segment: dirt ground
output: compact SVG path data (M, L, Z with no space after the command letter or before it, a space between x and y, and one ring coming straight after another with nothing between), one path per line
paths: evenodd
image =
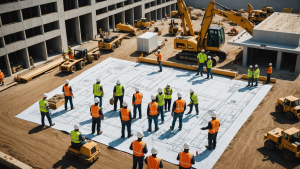
M8 89L0 93L0 101L1 105L0 114L0 150L35 168L80 168L77 161L69 161L64 156L68 146L70 145L70 137L67 133L49 128L42 129L39 125L19 119L14 117L36 102L41 99L43 93L47 93L62 85L66 78L70 80L86 70L109 57L117 58L135 62L140 55L136 50L136 38L124 39L121 47L114 52L103 51L100 60L88 65L82 70L77 71L73 74L60 72L57 67L51 72L34 79L30 83L19 84ZM233 139L214 167L215 168L293 168L299 167L300 161L288 162L284 160L281 151L270 152L264 149L263 135L274 128L279 127L285 129L292 127L300 128L298 121L290 121L286 120L283 114L276 114L274 109L277 98L292 95L299 97L300 80L297 74L284 71L274 70L273 77L283 79L278 81L255 110ZM105 169L112 168L122 169L132 167L132 155L117 150L102 144L98 144L101 150L100 159L88 167ZM235 63L241 59L242 47L226 45L222 48L228 50L229 54L226 60L216 66L223 69L238 71L240 75L247 72L247 68ZM177 61L174 57L178 51L173 49L173 41L174 37L167 35L169 21L164 23L163 26L160 21L156 23L163 32L159 40L169 39L165 46L161 51L163 56L163 60L167 60L179 62L186 64L196 64L194 63ZM197 21L193 20L195 30L200 30L201 17ZM164 168L178 168L178 166L164 161ZM228 23L224 23L226 33L232 28ZM232 36L226 35L226 43ZM156 58L154 53L146 57ZM215 17L215 21L221 20L221 17ZM244 30L241 27L235 26L240 31ZM266 75L263 70L261 75ZM180 23L179 18L175 21ZM149 31L153 31L152 27ZM197 13L197 10L192 11Z

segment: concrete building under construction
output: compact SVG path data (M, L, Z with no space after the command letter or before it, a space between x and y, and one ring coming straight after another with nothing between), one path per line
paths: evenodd
M81 44L89 39L93 39L94 35L99 34L99 27L104 31L115 30L115 25L121 22L131 24L135 20L145 17L149 20L161 20L166 14L170 17L172 10L176 10L176 1L172 0L94 0L0 0L0 69L4 72L6 76L11 76L14 72L13 68L20 65L25 68L30 68L30 62L29 57L33 58L35 62L45 62L50 58L61 53L63 49L66 52L68 45L73 46Z

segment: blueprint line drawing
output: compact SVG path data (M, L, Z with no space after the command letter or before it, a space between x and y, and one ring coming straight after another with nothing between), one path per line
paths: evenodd
M204 79L206 77L196 76L194 71L180 69L169 67L163 67L163 72L158 72L158 66L149 64L138 63L111 58L107 59L82 73L70 81L74 95L73 103L76 108L70 111L70 106L66 112L63 106L52 112L52 121L57 124L51 128L68 132L72 131L75 124L81 124L80 132L88 138L103 144L111 146L119 150L132 154L132 151L128 149L132 141L137 139L136 135L137 131L143 131L144 135L143 141L145 141L149 150L155 145L158 147L158 157L164 160L175 164L179 163L176 159L179 152L183 150L183 145L186 141L190 143L190 152L194 154L196 163L193 167L198 168L212 168L235 135L272 87L273 86L259 84L258 87L246 87L247 82L232 79L224 76L214 75L214 79ZM169 130L173 119L170 112L164 112L165 121L162 125L160 116L158 121L159 129L157 132L148 132L147 106L151 99L151 95L158 95L157 89L166 87L169 83L173 89L172 106L177 97L179 91L188 105L190 98L189 88L193 88L199 99L199 115L196 115L195 108L191 114L186 114L189 110L188 106L183 117L183 127L181 131L178 130L179 121L177 120L174 131ZM119 116L119 102L118 105L118 111L113 111L113 105L109 105L109 99L112 98L113 90L117 80L120 80L125 89L124 101L128 103L133 115L132 98L137 86L143 94L142 111L142 119L133 119L131 128L134 136L130 138L121 139L121 122ZM105 93L102 102L104 118L101 123L101 130L104 132L100 136L91 134L92 119L90 113L90 106L93 105L94 97L92 88L94 83L96 83L96 78L100 79ZM199 129L206 126L211 119L210 114L212 111L216 111L221 123L217 138L217 145L216 149L212 151L206 150L208 131ZM41 123L38 101L15 117L39 124ZM47 95L49 99L56 94L62 94L63 80L61 85ZM196 157L196 151L200 152ZM149 151L147 155L151 155Z

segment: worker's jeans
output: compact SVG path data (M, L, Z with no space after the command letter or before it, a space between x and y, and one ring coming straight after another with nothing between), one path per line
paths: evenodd
M117 103L119 99L120 101L120 108L124 107L122 106L123 102L123 96L115 96L114 99L114 109L116 112L117 108Z
M100 132L101 122L100 116L99 118L94 118L93 116L92 121L92 133L96 132L95 131L95 125L97 125L97 134Z
M131 135L131 120L127 121L123 121L122 119L122 133L121 131L122 137L125 137L125 125L127 127L128 137Z
M99 106L102 107L102 95L100 96L95 96L94 94L94 98L97 98L95 97L99 98L100 102L99 100Z
M255 84L257 87L258 83L258 78L254 78L254 81L257 83Z
M172 128L174 128L177 118L179 118L179 128L181 131L182 127L182 123L183 111L182 113L178 113L174 112L173 120L172 124Z
M161 61L158 61L159 66L160 70L161 72L162 70L162 65Z
M156 132L158 129L158 115L149 115L148 118L148 126L150 131L152 131L152 119L154 121L155 129Z
M211 76L212 79L213 77L212 73L211 68L207 68L207 76L209 79L209 73Z
M210 134L208 131L208 148L216 147L216 141L218 132L214 133L215 134Z
M134 115L133 118L136 118L137 108L139 112L139 118L143 117L142 116L141 109L141 104L137 104L139 105L134 105L134 110L133 111Z
M65 96L65 108L67 111L67 107L68 99L70 101L70 105L72 110L73 108L72 96Z
M158 109L161 115L161 122L164 122L164 105L160 106L159 105Z
M270 78L271 74L267 74L267 83L270 83Z
M248 79L248 85L249 87L251 82L252 84L250 85L253 85L253 77L252 77Z
M199 65L197 69L197 73L201 72L199 73L203 74L203 69L204 63L199 63Z
M194 103L190 104L190 112L194 111L193 110L193 105L195 106L196 111L197 115L199 113L198 104L199 103L196 104L192 104Z
M142 169L143 168L143 164L144 156L140 157L138 157L134 155L133 156L133 165L132 169L136 169L137 167L137 162L139 167L138 168L138 169Z
M52 124L51 116L50 116L49 112L44 113L46 112L41 112L41 120L43 127L45 124L44 120L45 116L46 116L50 125Z
M170 110L171 104L171 100L173 99L165 99L165 111L167 111L167 107L169 112Z

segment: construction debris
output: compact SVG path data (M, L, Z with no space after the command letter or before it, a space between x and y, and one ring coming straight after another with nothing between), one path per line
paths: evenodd
M65 96L61 94L57 94L52 97L53 98L48 99L49 108L54 110L60 107L61 106L65 103L64 97Z

